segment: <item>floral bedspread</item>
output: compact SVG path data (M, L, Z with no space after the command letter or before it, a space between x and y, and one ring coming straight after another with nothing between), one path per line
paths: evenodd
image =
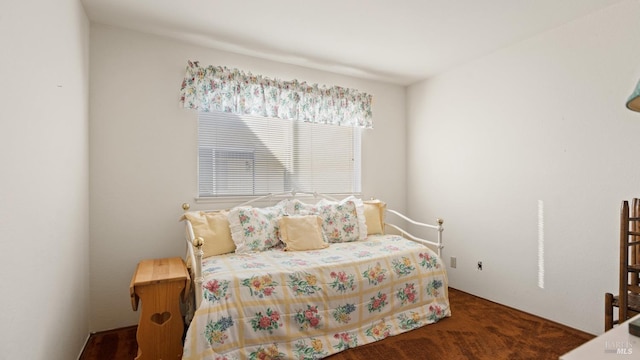
M328 249L309 251L287 252L277 249L251 254L230 254L208 258L203 263L203 301L193 318L185 339L183 359L319 359L346 349L369 343L435 322L450 315L445 267L435 253L424 246L395 235L373 235L362 241L332 244Z

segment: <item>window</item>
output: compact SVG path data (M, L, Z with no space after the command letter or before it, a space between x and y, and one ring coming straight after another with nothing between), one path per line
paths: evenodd
M290 191L330 193L360 193L360 128L356 127L306 123L299 121L258 117L219 112L200 112L198 123L198 197L234 196L239 195L260 195Z

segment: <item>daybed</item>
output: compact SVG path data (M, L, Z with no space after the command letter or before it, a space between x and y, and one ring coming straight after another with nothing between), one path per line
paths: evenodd
M302 201L294 195L270 207L239 206L227 211L187 211L182 218L185 222L188 246L187 261L191 267L195 291L195 313L187 317L190 321L184 344L183 359L319 359L346 349L369 343L435 322L450 315L445 267L439 256L442 248L442 219L434 226L413 221L387 208L382 201L362 201L353 197L338 201L323 199L313 205ZM438 241L430 242L413 236L398 226L385 223L385 214L393 214L403 222L434 230ZM388 234L384 231L394 229L399 235Z

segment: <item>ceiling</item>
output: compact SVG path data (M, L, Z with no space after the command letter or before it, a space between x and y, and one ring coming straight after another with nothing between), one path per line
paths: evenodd
M91 21L169 37L213 48L301 66L403 85L414 83L542 32L552 29L623 0L315 0L81 0Z

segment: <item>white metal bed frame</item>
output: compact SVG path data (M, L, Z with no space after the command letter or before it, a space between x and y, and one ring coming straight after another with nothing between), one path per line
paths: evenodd
M184 220L186 227L187 256L191 259L194 288L195 294L195 309L199 308L202 297L202 284L204 280L202 273L202 261L204 253L202 249L205 240L200 237L195 237L191 224L188 220ZM392 214L413 225L423 228L437 231L437 240L436 242L421 238L411 234L399 226L391 223L386 222L387 216L385 216L385 221L384 225L392 228L400 233L403 237L427 246L431 246L435 248L439 257L444 247L442 239L443 225L443 220L439 218L436 221L438 225L433 225L415 221L395 210L387 209L386 212ZM334 201L339 201L325 194L291 191L282 193L263 195L247 201L236 206L246 206L256 202L270 200L274 198L294 198L298 195L312 196L314 198L323 198ZM187 202L181 205L185 212L190 211L190 206ZM210 211L220 211L218 210L204 210L205 212Z

